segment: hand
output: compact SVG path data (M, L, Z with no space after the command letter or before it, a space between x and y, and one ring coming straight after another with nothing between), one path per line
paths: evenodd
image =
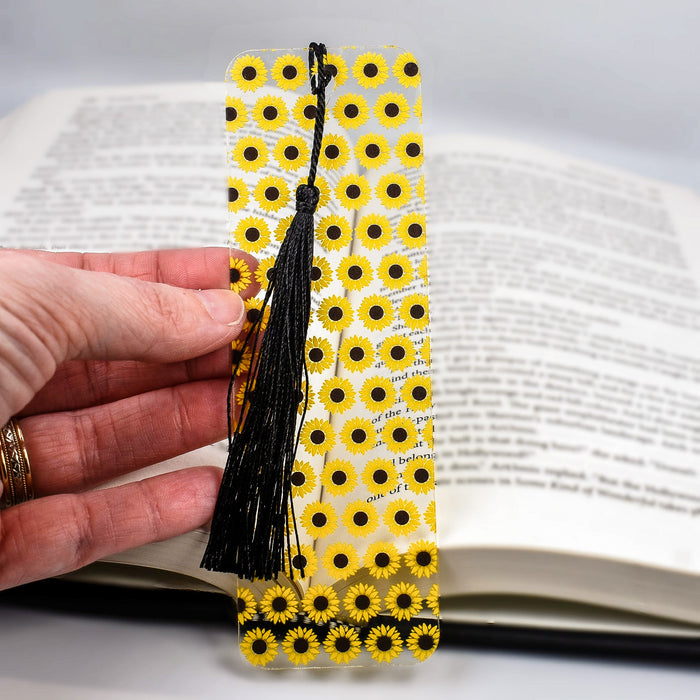
M0 251L0 427L14 416L24 432L36 499L0 511L0 589L71 571L104 556L155 540L162 540L194 529L211 519L221 472L212 466L188 469L113 488L85 491L112 478L224 438L227 432L226 399L230 370L229 343L239 335L244 319L243 300L228 288L228 252L222 248L113 255Z

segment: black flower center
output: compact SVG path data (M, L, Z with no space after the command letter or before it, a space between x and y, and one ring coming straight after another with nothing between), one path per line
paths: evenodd
M402 509L395 512L394 519L397 524L402 526L407 524L410 519L409 513Z

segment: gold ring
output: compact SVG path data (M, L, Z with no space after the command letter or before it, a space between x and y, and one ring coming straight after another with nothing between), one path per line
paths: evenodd
M30 500L34 498L34 492L30 465L23 434L19 425L15 419L10 419L0 430L0 476L3 488L0 507L5 508Z

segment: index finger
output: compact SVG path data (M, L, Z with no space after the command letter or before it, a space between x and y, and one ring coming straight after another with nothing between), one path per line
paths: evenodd
M56 252L21 250L17 251L78 269L110 273L190 289L226 288L229 283L229 250L222 247L158 250L127 253L100 253ZM235 256L245 261L252 275L257 267L257 261L250 255L241 251L235 251ZM242 297L246 298L257 292L257 286L251 284L248 289L239 292Z

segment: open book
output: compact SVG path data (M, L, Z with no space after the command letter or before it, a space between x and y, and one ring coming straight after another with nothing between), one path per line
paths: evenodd
M427 143L432 319L442 617L448 621L694 637L700 634L700 473L697 464L700 405L700 241L696 233L700 198L691 192L528 146L460 135ZM220 85L175 85L52 93L28 104L0 122L0 242L5 246L107 250L190 245L221 245L226 232L225 169ZM95 580L235 592L235 579L198 568L207 532L199 531L125 553L84 572ZM214 445L209 454L187 455L176 463L224 463L224 450Z

